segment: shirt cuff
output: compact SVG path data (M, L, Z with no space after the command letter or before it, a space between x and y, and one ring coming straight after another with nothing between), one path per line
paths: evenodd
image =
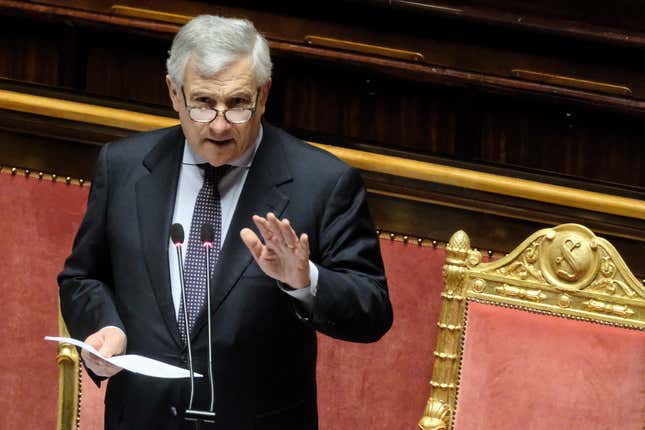
M318 281L319 273L317 266L313 262L309 261L309 266L310 282L309 286L303 288L297 289L290 288L288 285L279 282L280 289L291 296L300 301L307 302L312 300L315 296L317 292Z

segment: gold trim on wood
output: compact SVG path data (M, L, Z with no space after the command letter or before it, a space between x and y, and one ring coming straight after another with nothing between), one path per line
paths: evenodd
M566 76L540 72L523 69L512 69L512 74L519 78L548 84L574 88L589 91L600 92L613 95L628 96L632 95L632 91L629 87L601 82L587 80Z
M425 61L424 55L418 52L398 49L382 46L368 44L345 40L313 35L306 35L304 41L310 45L324 47L328 48L345 50L364 54L381 56L396 59L410 61L421 62Z
M147 19L163 22L183 25L192 19L192 16L169 13L155 10L133 7L115 4L116 5L111 6L111 10L116 14L129 17Z
M64 343L60 343L58 347L57 363L59 367L59 382L58 407L57 430L77 430L79 425L80 401L80 358L77 350L74 346ZM59 310L58 324L59 328L59 335L68 338L69 334Z
M86 123L96 124L128 130L139 131L145 131L180 124L177 119L147 114L120 109L106 107L85 103L21 93L0 89L0 109L3 109Z
M314 145L330 152L354 167L367 171L453 186L543 202L553 204L645 220L645 202L640 200L498 175L414 160L310 142ZM0 108L75 121L104 125L129 130L143 131L179 124L177 119L69 101L0 90Z

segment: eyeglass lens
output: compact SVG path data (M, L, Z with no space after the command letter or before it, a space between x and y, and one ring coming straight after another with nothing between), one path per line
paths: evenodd
M225 118L230 122L235 123L239 123L248 121L252 115L252 110L245 108L232 108L224 111ZM190 116L194 121L203 122L209 122L215 119L219 112L210 108L203 108L195 107L190 109Z

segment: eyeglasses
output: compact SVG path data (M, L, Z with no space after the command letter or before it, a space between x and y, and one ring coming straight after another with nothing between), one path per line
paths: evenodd
M181 90L190 119L199 123L209 123L216 119L219 114L222 113L226 121L232 124L240 124L248 122L253 115L256 109L259 96L260 88L257 89L257 91L254 105L251 107L237 107L221 110L208 107L202 107L188 106L183 86L182 85Z

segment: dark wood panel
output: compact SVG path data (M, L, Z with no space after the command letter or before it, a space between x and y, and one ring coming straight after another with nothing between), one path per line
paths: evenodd
M60 60L64 37L64 28L60 23L34 22L4 17L0 21L0 67L0 76L13 79L50 85L60 85ZM25 28L31 29L26 33Z
M501 215L482 213L478 211L458 208L436 204L412 201L371 193L368 198L370 211L379 228L385 231L406 234L413 237L429 238L447 243L453 233L459 230L464 230L470 235L472 246L484 252L489 251L508 253L522 242L528 236L539 229L558 224L534 222ZM641 240L635 240L613 235L608 232L595 230L597 234L611 241L623 257L630 268L639 279L645 280L645 243Z
M403 150L410 154L433 155L457 160L498 165L521 173L526 170L551 175L562 175L598 183L609 183L642 190L645 185L644 153L641 142L645 136L645 121L641 115L622 114L600 108L591 108L571 101L538 99L530 95L500 95L477 88L424 82L406 75L394 76L386 71L278 52L275 56L275 76L268 109L268 119L302 137L330 144L345 145L368 144L375 148ZM2 29L37 27L43 32L28 33L25 38L8 38L3 48L14 69L4 69L5 77L69 88L89 96L140 104L142 109L152 106L168 111L169 103L164 80L164 63L171 35L129 33L113 28L99 30L87 25L46 22L39 28L40 22L28 17L4 17ZM36 61L37 55L17 55L39 45L48 33L55 46L42 61Z
M85 40L85 55L87 59L84 70L84 79L85 85L81 90L91 95L106 97L115 97L134 102L162 105L169 105L170 101L165 81L165 62L171 41L170 37L162 38L138 36L133 40L132 35L114 31L97 31L93 29L82 29L79 36Z

